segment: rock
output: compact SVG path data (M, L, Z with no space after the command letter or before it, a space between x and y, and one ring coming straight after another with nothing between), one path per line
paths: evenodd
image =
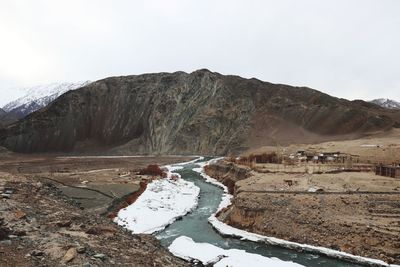
M82 246L80 246L77 248L77 252L80 254L82 254L86 252L86 247Z
M11 246L12 245L12 241L10 240L2 240L1 242L0 240L0 245Z
M0 229L0 241L3 240L8 239L9 233L10 235L10 230L7 228L3 228L5 227L1 228Z
M10 199L11 195L9 194L3 193L1 194L2 198L9 199Z
M97 259L105 260L107 256L104 254L98 253L100 254L96 254L92 256Z
M83 264L82 267L92 267L92 265L88 262L87 262Z
M26 215L28 215L24 212L20 210L18 210L14 213L14 217L18 220L26 218Z
M59 244L49 241L46 241L44 242L47 247L44 251L44 252L48 257L52 259L56 259L58 263L62 258L63 258L66 253L65 250L66 249Z
M77 250L75 248L72 248L68 249L68 250L64 256L61 261L63 263L67 263L73 260L77 255Z
M111 227L99 226L95 226L97 227L92 227L87 230L86 232L87 234L96 235L103 235L101 234L108 235L112 235L117 231L113 228Z
M22 230L16 230L12 232L14 233L13 234L19 237L26 236L26 231Z
M38 250L34 250L30 252L30 255L37 257L40 257L44 255L43 251Z
M67 220L65 221L60 221L56 222L56 225L59 227L70 227L72 223L72 222L71 220Z

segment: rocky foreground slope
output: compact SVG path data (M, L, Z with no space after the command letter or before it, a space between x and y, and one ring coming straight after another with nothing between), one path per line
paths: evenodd
M373 104L361 101L349 101L332 97L312 89L267 83L256 79L246 79L236 76L226 76L206 70L200 70L189 74L183 72L148 74L135 76L113 77L94 82L80 89L66 93L47 107L0 131L0 144L11 150L21 152L69 151L86 151L100 147L112 151L137 153L202 154L225 154L267 144L282 144L292 142L312 142L336 138L350 138L379 131L400 127L400 112L382 108Z
M0 192L10 192L2 201L0 208L0 266L96 266L138 266L149 267L158 266L183 267L192 265L175 257L159 244L156 238L149 235L135 235L119 227L109 219L82 209L69 198L64 196L53 184L33 179L26 180L18 178L4 179L5 173L1 173L0 184Z

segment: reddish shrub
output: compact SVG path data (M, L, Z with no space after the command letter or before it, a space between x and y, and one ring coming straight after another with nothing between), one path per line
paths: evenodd
M171 178L174 182L175 181L179 180L179 175L173 174L172 173Z
M229 162L236 163L237 159L236 161L236 157L231 156L225 159Z
M119 210L120 210L127 207L135 202L142 193L146 190L147 186L147 180L144 180L144 179L140 181L140 186L139 190L133 193L128 196L121 202L115 207L113 211L109 213L107 217L112 219L116 217L118 214Z
M259 163L280 163L278 157L278 155L274 152L268 154L266 153L264 153L260 155L256 155L256 162Z
M159 176L164 178L167 177L167 173L161 170L160 166L156 164L150 164L145 168L141 170L140 169L139 175L144 175Z
M209 165L206 165L203 167L205 172L208 173L206 172L210 170L210 169Z

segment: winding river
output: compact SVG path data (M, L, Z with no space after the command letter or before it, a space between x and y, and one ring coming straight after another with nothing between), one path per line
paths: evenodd
M208 222L208 218L216 211L220 203L223 193L223 189L215 185L206 182L202 176L192 169L198 167L195 162L183 166L184 168L178 171L182 178L193 183L200 188L200 194L197 208L192 212L181 219L176 221L160 232L156 236L161 242L163 246L168 247L178 236L186 236L191 238L196 242L209 243L224 249L229 249L234 248L261 255L268 257L275 257L287 261L292 261L307 266L341 267L362 266L355 264L323 256L309 253L305 253L270 245L221 236Z

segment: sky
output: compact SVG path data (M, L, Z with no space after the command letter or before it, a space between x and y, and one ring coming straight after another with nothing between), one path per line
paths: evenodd
M234 74L248 78L255 77L261 80L298 86L307 86L335 96L350 99L371 99L383 97L400 100L400 1L396 0L259 0L113 0L0 0L0 105L22 93L18 88L56 82L94 80L114 76L155 72L192 71L205 68L224 74Z

